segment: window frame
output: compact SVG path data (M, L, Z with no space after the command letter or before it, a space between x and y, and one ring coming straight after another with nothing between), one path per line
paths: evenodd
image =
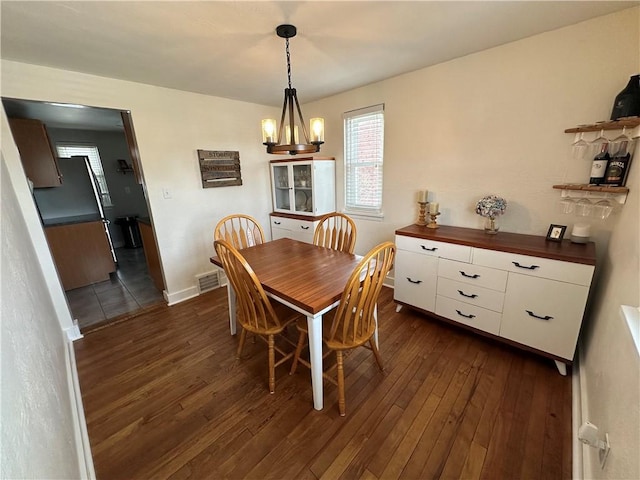
M378 104L367 107L353 110L343 113L344 147L344 212L349 214L372 219L379 219L383 217L384 157L384 104ZM364 117L378 122L376 134L375 144L371 148L376 159L370 162L356 162L355 155L353 151L356 146L352 145L354 133L351 129L355 126L353 121L357 119L364 119ZM358 197L358 193L350 194L350 189L357 189L357 175L355 171L359 167L368 167L372 166L380 170L377 192L376 205L370 206L351 200L353 196ZM356 175L355 179L350 176Z

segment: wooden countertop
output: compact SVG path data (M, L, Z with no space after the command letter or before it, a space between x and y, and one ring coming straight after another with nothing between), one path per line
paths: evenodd
M547 241L546 237L540 236L503 232L493 235L486 234L484 230L442 225L437 229L433 229L413 224L399 229L395 233L399 235L470 246L486 249L513 253L589 265L596 265L595 243L576 244L567 239L560 242Z

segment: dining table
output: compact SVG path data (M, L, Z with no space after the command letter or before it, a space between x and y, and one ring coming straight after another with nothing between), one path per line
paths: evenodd
M363 257L287 238L283 238L239 250L256 275L267 295L271 298L286 305L307 317L313 401L315 410L323 410L323 390L322 319L323 315L338 305L348 278ZM232 287L228 284L229 318L231 335L236 335L236 299ZM215 256L210 258L211 263L222 268L222 262Z

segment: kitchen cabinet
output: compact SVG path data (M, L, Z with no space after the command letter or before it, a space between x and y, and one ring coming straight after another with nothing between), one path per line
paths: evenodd
M320 216L335 211L335 159L331 157L306 157L293 159L279 159L270 161L273 208L274 212L289 214L305 217Z
M545 356L554 360L561 374L566 374L566 366L572 363L595 268L595 243L574 244L567 240L560 242L548 242L545 237L502 232L497 235L487 235L482 230L445 226L434 229L414 225L396 230L395 298L399 311L404 304L420 310L435 318L468 328L478 333Z
M111 272L115 272L116 268L103 220L50 226L43 228L62 284L65 291L108 280Z
M34 188L59 186L63 183L57 161L57 156L54 152L44 124L38 120L10 118L9 122L12 133L18 149L26 176L33 182Z

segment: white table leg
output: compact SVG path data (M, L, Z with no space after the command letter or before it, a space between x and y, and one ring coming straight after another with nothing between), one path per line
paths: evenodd
M322 315L314 317L307 315L309 348L310 354L311 374L314 408L317 410L323 410L323 378L322 374L323 370L322 357Z
M227 284L228 300L229 317L230 331L231 335L236 335L236 297L235 292L232 287L230 283Z
M554 361L556 366L559 372L562 376L566 376L567 374L567 367L565 363L555 360Z
M403 306L404 305L398 304L396 306L396 313L400 312Z

